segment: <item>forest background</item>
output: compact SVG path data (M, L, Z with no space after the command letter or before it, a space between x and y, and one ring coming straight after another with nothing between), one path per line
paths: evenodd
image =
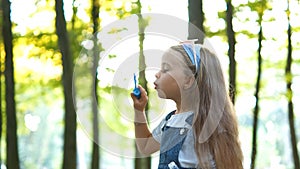
M271 169L300 169L299 159L300 133L299 105L300 93L300 2L296 0L248 0L159 0L144 1L134 0L93 0L89 1L79 0L1 0L1 35L0 39L1 75L1 94L1 119L0 151L1 168L16 169L20 168L43 169L62 168L66 169L75 168L81 169L92 168L142 168L148 169L157 167L158 159L157 154L147 158L133 158L139 155L134 144L134 131L131 119L133 112L129 94L133 87L133 84L122 87L114 85L113 79L120 65L134 56L136 59L135 70L143 68L148 64L143 58L148 58L146 50L151 49L162 50L175 43L170 38L143 34L151 24L151 18L143 17L142 13L153 13L173 18L181 23L186 23L186 39L199 38L188 31L188 22L193 23L203 32L222 62L239 122L240 138L244 156L244 168ZM172 103L158 99L152 85L156 69L147 69L139 73L139 81L149 92L151 101L148 108L151 121L150 126L154 127L163 115L174 108ZM126 26L114 29L113 24L134 17L138 31L136 36L122 40L122 32L129 30ZM99 42L102 37L99 33L106 28L110 28L109 34L113 35L117 43L106 53L107 57L100 58L102 52L106 50Z

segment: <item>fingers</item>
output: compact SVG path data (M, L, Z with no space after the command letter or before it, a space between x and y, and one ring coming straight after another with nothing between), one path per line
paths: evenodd
M143 98L147 97L147 93L145 89L141 86L139 85L138 87L141 93L141 98L139 99L138 100L139 100L142 98ZM135 100L137 100L137 99L138 98L132 93L130 94L132 99Z
M141 94L142 95L143 93L146 97L147 95L147 93L145 89L140 85L138 85L139 90L140 88Z
M133 100L137 99L133 93L130 93L130 95Z
M137 101L142 102L146 101L147 103L148 98L146 90L140 85L138 87L141 93L141 95L140 99L137 99L135 96L135 100L139 100Z
M140 111L143 111L148 101L148 98L146 90L141 86L139 84L138 88L139 88L141 93L141 97L138 99L132 92L130 95L133 101L134 107L136 109Z

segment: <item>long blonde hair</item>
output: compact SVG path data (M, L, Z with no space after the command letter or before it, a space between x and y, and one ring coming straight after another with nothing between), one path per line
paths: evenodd
M221 65L216 55L205 48L201 46L200 55L201 60L200 67L197 71L194 65L193 66L188 56L181 45L170 47L174 50L179 52L184 56L186 63L193 73L194 73L198 88L197 94L195 100L196 101L194 118L193 125L195 141L195 151L197 155L200 167L204 169L214 168L214 161L217 169L242 169L243 156L238 137L238 125L233 106L228 93Z

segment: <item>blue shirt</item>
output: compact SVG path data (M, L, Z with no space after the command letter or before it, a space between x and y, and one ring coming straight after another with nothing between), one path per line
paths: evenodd
M188 168L195 168L199 165L198 164L197 156L194 149L194 136L192 127L192 117L189 122L188 118L193 116L193 112L186 112L184 113L174 114L167 120L168 119L163 119L158 126L154 129L152 133L153 137L157 142L161 143L161 139L163 134L163 127L166 127L165 126L174 128L178 129L179 133L182 134L186 132L187 131L186 135L187 134L185 139L179 152L178 158L179 164L180 162L181 167ZM169 145L175 144L174 141L173 142L165 143L166 144L171 144Z

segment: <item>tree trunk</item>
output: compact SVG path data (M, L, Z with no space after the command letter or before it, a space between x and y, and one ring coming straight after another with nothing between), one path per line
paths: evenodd
M71 25L73 31L75 28L75 24L77 11L78 7L75 6L75 1L77 0L73 0L72 6L73 16L72 14Z
M91 169L99 169L100 165L99 145L99 135L98 108L98 95L97 88L98 84L97 73L98 75L97 70L99 58L99 54L100 52L97 43L97 38L96 34L99 28L100 21L99 16L99 11L100 5L98 0L92 0L92 11L93 31L93 41L94 45L93 52L93 59L92 76L94 81L91 93L93 98L92 100L93 122L93 137L92 154L92 158Z
M7 169L19 169L18 142L17 136L16 107L14 96L15 96L14 79L13 53L12 35L10 15L11 11L10 6L11 4L9 0L2 0L3 20L3 33L5 53L6 53L5 58L5 87L6 115L6 152L7 158L6 156Z
M257 130L258 126L259 108L259 103L260 97L259 99L260 85L261 80L262 62L262 58L261 54L262 44L263 35L262 28L262 14L260 14L259 22L260 28L258 40L258 45L259 43L257 54L258 52L258 67L256 83L256 89L255 93L256 103L254 108L253 117L253 122L252 141L252 149L251 160L251 164L250 168L253 169L255 168L255 164L257 151Z
M231 1L232 0L228 0L226 1L227 5L226 17L227 29L227 34L229 47L228 52L230 64L229 62L229 80L231 99L234 104L235 99L236 81L236 70L235 51L235 43L236 45L235 34L233 28L232 20L233 18L233 7Z
M203 23L204 23L204 19L203 4L202 0L188 0L188 6L189 24L190 22L188 29L188 39L198 39L198 42L195 43L198 43L203 44L204 38L204 32L205 34ZM199 35L199 30L203 33L201 33ZM195 26L198 30L195 30ZM193 24L194 26L190 25Z
M3 117L2 102L2 79L3 73L1 68L0 70L0 143L2 142L2 135L3 127L2 129L3 123ZM0 1L0 12L3 13L2 10L2 1ZM3 65L3 61L5 61L1 59L0 62L0 67L4 66ZM3 27L3 23L1 21L0 23L1 31ZM0 163L1 165L2 163L2 157L0 152ZM1 153L2 151L2 144L0 144L0 151ZM2 58L1 51L0 53L0 58ZM0 40L2 40L1 38Z
M140 1L140 0L137 1L138 9L139 9L137 14L138 18L139 32L139 83L144 89L145 87L146 92L148 92L147 83L145 75L146 64L145 63L145 58L143 50L143 43L145 38L145 34L144 32L147 25L146 25L142 15L141 16L141 11L142 7ZM135 144L136 153L135 164L135 169L142 169L140 168L147 169L151 169L151 157L145 157L141 158L142 155L139 152ZM148 105L149 104L147 104L145 109L146 115L147 117Z
M288 102L288 116L290 132L291 145L292 149L293 156L294 166L295 169L300 169L300 164L298 151L297 146L297 141L295 127L294 120L293 101L292 103L293 93L291 87L292 83L292 79L291 66L293 61L292 58L292 43L291 39L292 33L292 29L290 24L290 20L289 13L290 13L289 8L288 8L287 12L288 26L288 32L287 30L288 38L288 51L286 65L285 73L286 79L286 86ZM289 0L288 2L288 7L289 7Z
M71 57L69 42L68 36L66 28L66 23L64 15L63 6L63 0L56 0L55 6L56 14L56 31L58 38L59 48L62 55L62 59L63 71L62 77L64 97L65 105L65 115L64 120L65 122L64 139L63 169L76 169L76 163L77 165L76 156L76 114L75 109L73 103L72 92L73 60Z
M2 103L2 75L3 73L1 68L0 72L0 143L2 142L2 129L3 131L2 127L3 123L2 117L3 118ZM1 165L2 163L2 157L0 152L0 163ZM2 151L2 144L0 144L0 151L1 153ZM1 67L2 67L2 61L1 59L0 66ZM1 51L0 54L0 58L2 58L1 55Z

